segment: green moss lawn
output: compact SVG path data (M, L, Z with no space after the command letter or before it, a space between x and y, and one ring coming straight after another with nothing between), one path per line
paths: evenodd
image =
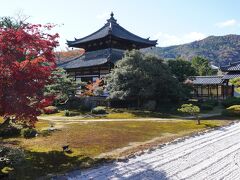
M142 121L136 122L132 121L118 122L86 122L82 123L78 122L58 122L53 125L58 129L51 133L43 136L43 131L50 127L51 122L41 120L37 123L36 128L40 133L36 138L26 139L20 137L3 139L2 142L5 144L9 144L15 147L20 147L25 150L26 160L19 168L15 169L15 173L14 178L25 179L32 179L52 173L64 172L78 168L90 166L100 160L95 158L103 153L114 152L114 150L128 146L130 143L139 142L145 142L155 138L160 138L158 143L169 141L169 140L186 135L212 127L216 127L228 124L231 121L219 120L203 120L201 125L196 125L196 122L191 120L167 121ZM69 154L63 153L62 148L65 145L69 145L72 152Z

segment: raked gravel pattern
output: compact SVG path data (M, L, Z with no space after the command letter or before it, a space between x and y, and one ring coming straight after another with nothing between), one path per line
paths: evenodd
M155 149L151 149L145 152L128 159L126 162L116 162L104 165L93 169L82 171L76 171L68 174L64 177L70 180L90 180L88 179L105 180L109 179L114 180L118 179L145 180L158 180L171 179L175 180L182 179L200 180L205 179L209 180L220 179L224 179L228 180L235 179L240 179L240 123L235 123L235 124L225 127L203 134L184 139L180 139L163 147L161 146Z

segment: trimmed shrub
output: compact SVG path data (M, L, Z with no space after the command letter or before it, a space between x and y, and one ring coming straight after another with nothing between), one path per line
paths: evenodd
M226 109L222 111L222 115L229 116L240 116L240 105L235 105L231 106Z
M65 110L64 112L64 116L69 116L70 114L69 110Z
M98 106L94 108L93 108L91 112L94 114L106 114L106 107L102 106Z
M200 106L201 110L213 110L215 106L219 105L218 104L218 101L216 100L208 100L204 101L200 101L196 104L199 106Z
M235 105L239 105L240 103L240 98L235 97L231 97L226 99L222 102L222 104L225 108Z
M66 110L65 109L64 115L67 116L76 116L81 115L79 114L81 113L72 111Z
M43 110L44 113L47 114L53 114L58 112L58 108L55 106L47 106L49 107L45 107Z
M68 101L66 105L67 109L79 109L79 108L82 104L82 99L77 97L73 97L75 98L72 98Z
M25 128L21 130L21 136L25 138L31 138L36 137L37 133L36 129L30 128Z
M0 137L15 137L20 135L20 129L17 128L12 126L7 127L2 129L0 129Z

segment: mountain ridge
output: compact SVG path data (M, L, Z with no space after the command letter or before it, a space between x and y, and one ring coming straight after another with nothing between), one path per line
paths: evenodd
M240 61L240 35L234 34L229 34L227 35L221 36L217 36L211 35L204 39L180 45L176 45L165 47L156 47L144 49L143 52L145 52L153 54L158 56L164 59L174 59L178 57L188 60L190 60L195 56L200 56L208 59L212 64L217 65L225 65L233 62Z

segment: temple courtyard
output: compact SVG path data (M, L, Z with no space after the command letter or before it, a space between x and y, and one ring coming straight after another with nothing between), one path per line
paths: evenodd
M90 170L73 172L66 175L64 177L70 180L81 179L96 179L100 180L111 179L129 179L133 180L144 179L156 179L160 180L169 179L190 179L194 180L199 179L238 179L240 175L239 165L240 167L240 126L238 122L236 124L226 127L221 128L217 130L185 139L179 139L163 147L161 146L142 152L141 154L135 155L123 162L117 162L101 166Z
M76 117L69 118L58 115L41 116L39 122L35 125L39 133L36 138L26 139L21 137L3 138L1 144L12 147L21 147L24 151L26 159L24 163L15 170L18 179L34 179L40 177L62 179L85 179L94 179L134 178L139 179L137 174L142 173L141 178L158 179L160 173L162 178L169 177L177 177L178 172L174 169L169 169L175 163L184 163L179 170L179 175L185 168L187 169L197 162L203 162L214 154L225 153L224 148L236 148L230 146L240 139L237 134L240 130L240 128L238 124L227 127L235 121L231 120L225 120L215 117L202 118L201 125L196 125L195 120L179 118L173 118L133 117L126 113L125 119L113 119L113 115L109 116L111 119L90 118L80 119ZM64 153L62 147L67 145L70 150ZM184 142L177 143L182 137L189 138ZM205 131L214 131L201 136L197 136L200 132L202 135ZM232 137L234 140L228 142ZM161 165L161 169L157 168ZM116 118L118 114L115 114Z

